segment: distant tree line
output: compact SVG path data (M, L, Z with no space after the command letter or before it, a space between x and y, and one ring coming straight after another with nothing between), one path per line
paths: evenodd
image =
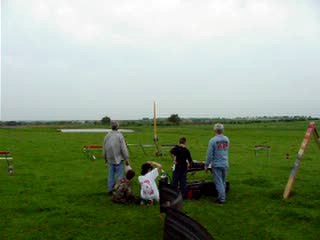
M240 124L259 123L282 122L308 121L319 120L319 118L315 118L310 116L279 116L273 117L269 116L255 117L227 118L182 118L177 114L172 114L167 118L157 118L157 125L162 126L185 125L196 125L200 124L204 125L207 124L209 125L218 122L230 124ZM88 127L92 126L99 127L110 127L111 117L106 116L99 120L88 120L56 121L0 121L0 126L37 126L41 125L48 126L81 126ZM153 118L144 118L140 120L123 120L119 121L121 126L153 126Z

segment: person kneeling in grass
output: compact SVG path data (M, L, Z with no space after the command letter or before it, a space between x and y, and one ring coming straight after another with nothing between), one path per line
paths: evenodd
M128 170L126 174L126 177L118 180L117 181L113 188L112 195L112 201L116 203L120 203L124 204L131 203L140 203L140 198L135 196L134 195L131 188L131 181L135 175L135 172L132 170Z
M159 191L157 185L155 181L158 176L159 176L159 172L162 167L159 163L151 161L151 162L144 163L142 166L141 176L138 177L139 182L141 187L141 197L143 201L141 201L141 204L148 203L146 204L153 205L154 201L159 201ZM155 167L157 168L153 168L153 164Z

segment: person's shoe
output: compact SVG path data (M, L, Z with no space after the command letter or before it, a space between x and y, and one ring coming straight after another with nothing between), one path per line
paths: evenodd
M153 206L154 205L154 201L152 200L148 200L147 202L147 206Z
M225 202L218 199L217 198L214 202L218 204L224 204Z
M106 193L110 196L114 194L112 193L114 192L110 191Z

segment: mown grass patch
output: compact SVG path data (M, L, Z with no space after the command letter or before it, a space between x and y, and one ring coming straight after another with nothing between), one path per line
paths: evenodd
M114 204L106 193L107 189L107 170L101 155L97 153L97 161L87 160L82 151L83 145L103 143L104 133L60 133L53 127L42 128L0 129L0 148L11 151L14 157L14 176L8 176L5 163L0 161L0 239L162 239L163 223L159 213L159 206L147 207ZM223 206L214 204L212 197L202 197L198 200L188 200L183 203L184 211L205 226L216 239L319 239L320 214L319 210L320 198L319 186L320 180L320 152L317 146L311 142L299 170L293 190L291 199L282 200L282 194L292 168L307 126L307 122L296 123L284 123L226 125L226 134L231 139L229 180L231 184L231 190L228 196L228 202ZM176 143L181 136L186 136L193 158L203 162L205 158L207 144L213 133L211 125L203 126L179 126L159 127L158 131L160 143ZM139 175L141 163L150 160L160 161L165 169L170 174L172 163L168 153L161 158L154 157L154 148L146 149L147 156L139 148L133 147L130 150L131 165ZM124 134L128 143L153 143L152 127L129 127L136 132ZM264 151L255 156L254 149L255 144L265 144L271 146L270 159ZM212 175L198 172L188 179L212 181ZM133 183L134 193L139 194L139 187L136 177ZM285 159L289 151L290 157Z

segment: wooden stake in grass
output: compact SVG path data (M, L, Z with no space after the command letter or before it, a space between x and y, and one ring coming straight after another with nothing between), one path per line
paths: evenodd
M314 128L314 130L313 134L316 142L320 150L320 138L316 128Z
M289 177L285 190L283 194L283 198L286 199L288 198L293 187L294 181L297 174L298 170L300 166L301 159L302 159L307 148L311 135L313 134L317 143L320 149L320 139L317 131L315 127L316 123L315 122L311 122L308 127L304 138L302 142L298 153L297 156L294 167L293 168Z
M154 126L154 143L156 148L156 152L155 155L158 156L162 156L162 153L158 143L157 127L157 120L156 107L156 103L154 100L154 124L153 122Z
M158 142L157 127L157 123L156 108L156 103L154 100L154 110L153 108L154 113L154 117L153 121L155 122L153 122L154 128L154 141L155 143Z

